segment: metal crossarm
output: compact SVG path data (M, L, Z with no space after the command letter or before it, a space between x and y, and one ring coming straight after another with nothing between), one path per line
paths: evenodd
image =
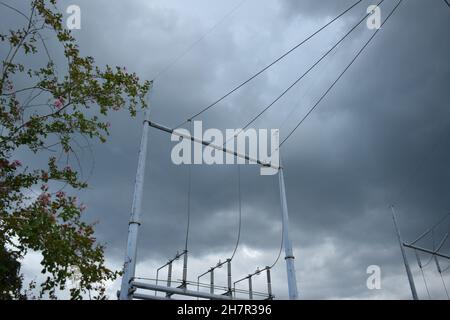
M239 153L233 150L230 150L221 146L203 140L183 133L178 130L169 128L160 124L153 122L149 120L144 120L148 125L156 129L172 134L176 135L182 138L190 140L194 142L199 143L206 146L235 156L258 164L265 167L270 167L274 169L278 170L282 167L273 164L264 162L254 158L248 155Z

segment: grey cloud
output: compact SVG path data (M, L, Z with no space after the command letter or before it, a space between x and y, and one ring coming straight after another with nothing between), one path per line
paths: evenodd
M409 298L409 292L390 217L389 204L397 204L401 228L406 239L411 240L449 210L448 123L449 44L445 35L449 28L448 9L439 1L406 0L368 48L310 118L283 148L282 155L285 168L292 236L297 259L297 273L301 296L307 298ZM179 123L241 81L302 39L313 29L348 6L353 1L247 1L231 18L209 34L156 81L151 108L153 119L172 126ZM224 2L216 6L209 2L153 1L114 2L110 1L78 1L83 13L82 30L75 32L84 53L95 56L98 64L126 65L129 70L138 72L142 79L150 79L214 24L232 5ZM108 243L108 259L117 266L123 258L140 135L142 114L131 120L123 113L112 117L112 132L108 145L94 145L95 167L89 190L79 195L89 206L88 219L99 220L98 239ZM187 167L177 167L170 162L171 141L169 136L151 129L148 162L139 249L140 271L147 273L183 248L186 224ZM193 266L189 273L192 278L207 269L215 258L223 259L232 252L236 236L237 214L236 168L232 166L196 167L192 168L192 224L190 242ZM229 128L238 127L267 104L300 74L364 13L371 1L364 1L347 18L292 55L285 61L202 116L205 127ZM241 245L263 253L255 259L244 256L242 246L236 259L236 277L273 262L280 243L280 213L277 177L260 177L257 167L242 167L243 227ZM257 127L281 127L282 137L288 132L339 73L371 33L363 25L322 65L257 123ZM383 290L370 292L365 286L367 265L380 264L383 274ZM276 294L286 298L284 267L282 259L275 269ZM443 296L431 266L427 271L437 297ZM391 8L394 2L386 1L385 8ZM91 165L91 159L86 154L86 165ZM424 245L431 245L431 239L426 239ZM423 287L419 287L421 296L425 294ZM416 174L414 169L423 162ZM68 0L59 5L64 8Z

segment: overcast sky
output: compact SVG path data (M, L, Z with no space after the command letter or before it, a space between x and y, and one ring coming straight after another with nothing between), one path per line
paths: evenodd
M450 76L448 31L450 27L450 8L441 0L405 0L360 57L310 117L282 147L290 221L300 299L361 298L407 299L411 296L393 227L389 205L396 204L401 231L406 241L410 241L450 211L450 109ZM59 1L62 12L71 4L79 5L82 13L81 29L74 32L84 55L94 56L97 63L124 66L144 79L155 79L150 107L152 120L170 126L179 124L272 61L351 5L355 0L271 0L247 0L230 14L242 1L173 0L91 1ZM122 268L142 124L142 114L131 120L124 112L112 115L111 135L107 144L93 143L92 152L82 154L86 177L92 167L89 189L79 195L87 206L87 220L98 220L97 233L99 241L107 243L107 263L114 268ZM186 227L188 166L175 166L169 157L173 145L168 134L151 129L139 243L137 276L154 278L157 267L183 249ZM191 220L189 277L192 281L214 264L229 257L236 241L238 217L237 166L192 166ZM267 72L201 116L204 128L240 128L306 70L363 16L374 1L363 1L353 10ZM242 237L233 265L233 278L237 279L274 262L279 249L281 236L280 202L277 176L260 176L257 166L242 166ZM284 138L345 67L373 32L363 22L330 56L253 125L257 128L278 128ZM430 263L424 270L432 298L447 298L434 264ZM287 297L285 262L281 258L273 272L274 292L279 299ZM371 265L381 266L381 290L368 290L366 268ZM428 297L413 253L408 251L419 296ZM23 269L28 279L40 270L36 254L27 259ZM2 30L17 17L2 7ZM433 234L437 244L449 229L449 220ZM383 20L397 1L387 0L380 6ZM429 237L419 244L431 248L433 239ZM181 278L181 264L176 264L176 278ZM225 283L225 273L216 275L219 283ZM264 276L256 280L258 288L264 287ZM118 289L117 281L109 287L111 293ZM446 244L442 251L450 254L450 245ZM448 271L444 280L450 286ZM444 268L450 262L441 260Z

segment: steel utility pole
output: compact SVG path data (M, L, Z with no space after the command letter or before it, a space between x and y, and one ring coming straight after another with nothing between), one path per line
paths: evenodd
M293 300L298 299L298 293L294 260L292 245L289 235L289 221L287 204L286 195L285 185L283 172L283 168L280 160L280 167L278 172L279 178L280 197L282 209L282 221L283 241L285 252L285 258L287 271L287 275L289 295L289 299Z
M397 224L395 208L392 204L391 208L393 221L398 240L402 255L407 275L411 290L412 296L414 300L418 300L418 297L413 277L410 268L406 255L404 248L403 243L399 229Z
M153 81L152 81L149 88L148 99L149 105L144 112L144 120L140 145L134 191L131 213L129 223L126 252L119 300L127 300L132 299L131 283L135 275L137 249L138 231L139 230L141 213L145 171L145 166L147 154L148 135L149 127L146 123L149 121L150 107L150 103L153 87Z

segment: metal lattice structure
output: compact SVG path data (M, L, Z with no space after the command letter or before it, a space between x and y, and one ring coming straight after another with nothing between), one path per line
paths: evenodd
M396 216L396 212L394 206L391 206L392 216L394 225L402 255L413 299L418 300L419 298L409 263L406 255L405 248L414 250L417 262L424 281L424 284L429 297L430 297L430 294L423 270L424 266L418 253L421 252L431 256L429 262L434 261L438 272L441 278L448 299L450 299L444 279L442 275L444 271L441 266L438 260L438 257L450 260L450 255L440 252L443 246L449 237L450 233L450 230L447 230L444 236L441 240L436 248L429 249L417 245L418 242L426 236L433 232L434 229L444 220L450 216L450 214L446 215L443 219L433 226L429 228L413 241L408 243L403 241L399 229Z

